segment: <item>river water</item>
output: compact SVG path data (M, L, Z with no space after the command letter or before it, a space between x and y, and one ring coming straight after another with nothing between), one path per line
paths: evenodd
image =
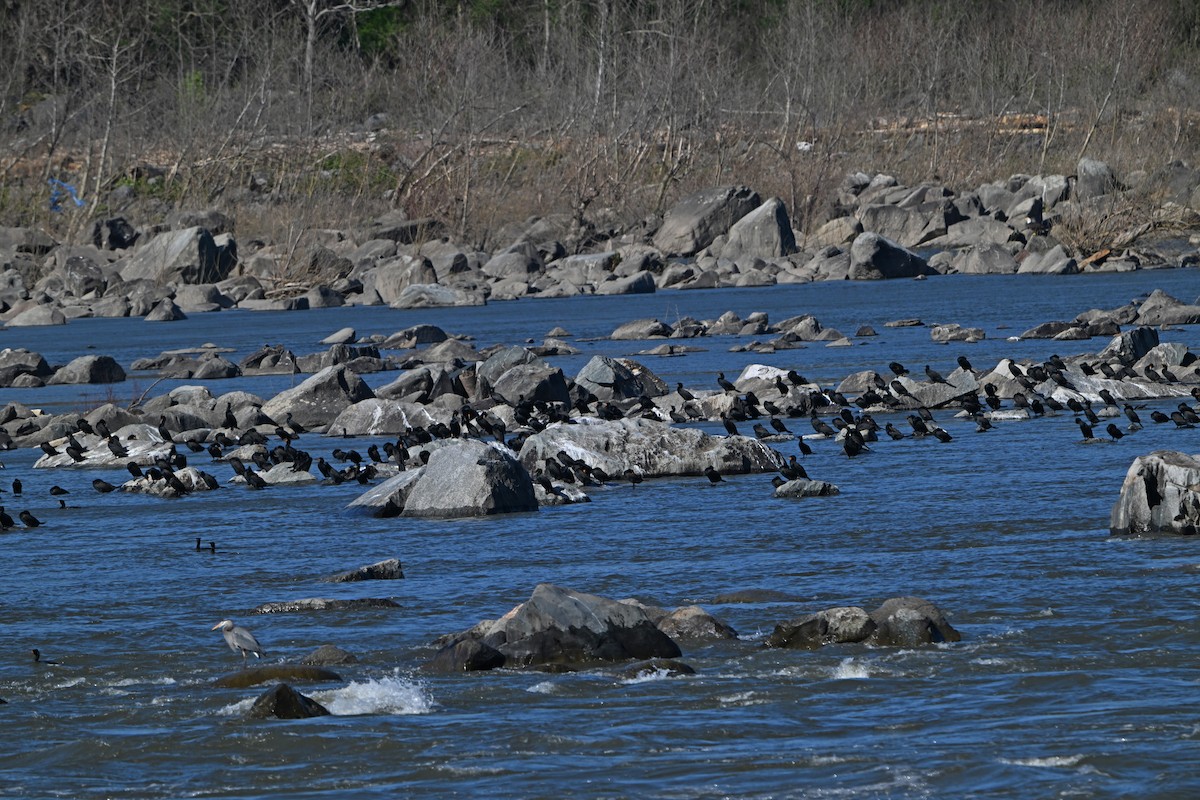
M1153 425L1116 443L1083 445L1070 415L1007 423L984 435L944 412L937 417L955 441L882 441L853 461L831 442L815 442L807 471L842 488L836 498L774 500L768 476L667 479L595 489L590 504L477 520L372 519L345 511L359 486L224 490L171 500L92 492L93 471L32 471L37 451L4 452L0 486L21 478L24 496L0 495L10 512L32 509L44 526L0 533L0 698L0 798L363 798L482 796L533 798L867 798L1192 797L1200 795L1199 544L1195 538L1110 538L1107 517L1132 458L1159 448L1200 452L1200 431ZM86 352L108 353L122 362L208 341L232 348L235 361L268 341L308 353L340 326L383 335L425 321L474 337L478 346L538 340L559 324L580 340L602 337L627 320L766 311L773 320L806 312L850 335L867 323L881 334L845 349L815 345L771 355L727 352L746 338L717 337L689 342L707 349L683 358L641 359L666 381L713 389L717 369L733 376L751 362L791 367L826 386L859 369L885 370L890 360L950 372L959 353L988 368L1004 357L1037 359L1099 350L1105 342L1007 341L1030 325L1120 303L1159 287L1190 303L1200 287L1194 272L1177 270L1088 277L951 277L872 284L845 283L512 303L437 311L350 308L288 313L222 312L164 325L134 320L77 320L62 328L2 331L0 345L35 349L56 363ZM527 597L539 582L669 607L697 603L738 629L740 639L684 649L696 676L625 678L617 667L567 675L512 671L435 677L421 671L436 637L500 615ZM778 622L829 606L875 604L899 594L935 601L963 636L961 643L910 650L835 645L815 652L764 650L762 640ZM260 690L214 689L211 681L242 666L211 626L228 616L254 630L272 662L294 661L328 642L358 655L339 683L299 687L329 707L335 716L307 721L248 721L244 712ZM149 389L155 377L134 374L122 385L2 391L0 397L57 412L129 399ZM301 597L393 597L400 609L252 615L258 604ZM900 316L983 327L989 339L973 345L934 345L926 328L884 328ZM387 583L329 584L323 576L390 557L403 560L406 579ZM592 353L626 355L655 343L580 341L584 355L550 360L572 376ZM278 376L211 382L213 394L243 388L268 398L294 379ZM318 456L347 443L306 434L298 444ZM759 602L726 602L722 594L763 589ZM1161 335L1198 349L1194 327ZM46 492L53 483L70 490L64 510ZM196 536L218 542L217 554L194 551ZM33 646L59 664L34 664ZM398 373L364 376L376 388ZM197 462L224 480L230 470Z

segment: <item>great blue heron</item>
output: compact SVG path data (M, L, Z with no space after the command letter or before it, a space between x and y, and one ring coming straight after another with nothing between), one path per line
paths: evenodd
M235 625L234 621L226 619L216 624L211 630L221 629L224 638L230 649L241 654L245 665L247 654L252 653L257 657L261 658L264 654L262 647L252 633L243 627Z

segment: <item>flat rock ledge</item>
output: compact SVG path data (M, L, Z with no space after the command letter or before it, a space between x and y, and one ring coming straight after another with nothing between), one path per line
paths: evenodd
M693 428L676 428L666 424L634 417L612 421L582 418L575 424L556 423L527 439L520 453L521 462L532 471L562 452L612 476L619 476L629 468L646 477L702 475L710 465L723 474L774 472L784 463L783 456L757 439L743 436L714 436Z

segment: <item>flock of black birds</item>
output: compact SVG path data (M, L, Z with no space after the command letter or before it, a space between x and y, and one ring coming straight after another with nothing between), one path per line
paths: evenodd
M307 430L289 415L283 422L240 428L230 404L226 404L222 427L202 441L192 438L181 441L167 426L166 415L159 416L158 432L167 448L144 467L132 459L125 463L131 477L149 482L161 496L184 496L197 489L196 478L211 490L219 487L216 477L195 467L187 482L178 474L189 462L180 445L193 456L205 453L216 463L224 462L254 491L270 485L261 475L283 465L295 472L307 472L315 465L325 484L363 483L427 462L430 450L421 447L436 440L465 437L495 440L518 452L528 436L555 422L571 422L571 411L611 420L634 416L684 423L708 421L695 395L679 382L675 390L683 405L665 408L648 396L603 402L590 392L574 393L573 405L492 398L511 405L517 429L512 435L499 415L464 404L447 421L410 428L393 440L367 446L364 455L353 449L332 448L331 461L312 455L295 444ZM784 421L807 418L815 435L837 440L846 457L854 458L869 452L882 433L892 440L930 438L946 444L954 438L900 379L912 380L908 369L894 360L888 365L892 378L872 373L872 384L851 401L836 390L823 390L793 369L772 379L779 397L761 398L752 391L742 392L721 372L715 382L729 403L718 417L729 436L741 435L737 425L749 423L755 438L777 442L796 438L801 457L813 454L812 447ZM1090 401L1071 398L1061 402L1037 387L1048 382L1074 391L1066 363L1056 354L1044 362L1022 367L1010 360L1002 361L995 374L1005 370L1020 389L1003 393L1011 397L1011 408L1033 417L1071 412L1084 440L1093 440L1102 419L1124 413L1130 424L1125 431L1110 421L1103 429L1114 442L1143 427L1136 408L1103 388L1097 393L1105 405L1098 413ZM561 451L534 470L533 479L549 493L559 493L553 482L586 486L625 480L635 487L644 480L637 468L613 476ZM128 456L128 448L99 420L94 427L81 417L63 443L39 445L47 456L66 454L76 463L85 460L89 447L75 435L97 436L97 444L119 459ZM989 413L1002 410L1002 390L985 379L981 395L972 389L956 393L941 406L972 420L980 433L993 429ZM1140 375L1119 362L1079 360L1074 364L1084 375L1101 375L1114 381L1134 379L1162 384L1180 381L1169 367L1146 367ZM1185 428L1200 426L1200 413L1182 401L1170 414L1152 410L1150 421ZM793 454L772 479L776 485L809 476ZM907 413L908 432L889 422L880 427L872 414L882 412ZM957 387L928 364L923 371L927 383ZM979 381L985 377L962 355L956 365ZM98 477L91 486L102 495L122 488ZM703 472L710 484L725 483L723 476L712 465ZM0 507L0 530L12 529L17 523ZM25 510L17 516L30 529L42 523ZM49 490L64 509L67 490L56 485ZM255 446L245 458L231 451L249 445ZM13 481L13 496L21 496L21 481ZM1200 400L1199 387L1190 389L1193 398ZM263 429L274 429L275 445Z
M946 444L954 437L935 421L933 414L900 379L911 375L909 369L895 360L888 364L892 379L874 373L872 386L851 401L837 391L817 389L794 370L773 380L780 397L761 399L752 391L742 393L720 372L715 380L723 393L733 395L730 411L720 413L720 419L728 435L740 435L737 423L751 422L754 435L761 440L792 433L781 418L808 418L815 435L839 440L845 456L853 458L870 451L869 443L878 441L881 432L893 440L930 437ZM1112 442L1143 428L1137 406L1120 400L1106 387L1096 391L1104 405L1098 413L1091 400L1070 397L1063 402L1037 388L1047 382L1079 392L1067 373L1069 365L1057 354L1042 362L1023 367L1010 360L1000 362L1011 380L1022 388L1011 393L1011 409L1033 418L1071 412L1085 442L1098 441L1094 429L1101 426ZM982 383L983 393L964 389L943 406L974 421L976 432L982 433L993 429L990 413L1003 410L1002 394L993 382ZM1156 384L1181 383L1172 368L1146 366L1140 375L1127 365L1098 359L1076 361L1079 371L1088 376L1102 376L1112 381L1139 380ZM1149 416L1155 424L1173 423L1178 429L1200 427L1200 413L1184 401L1168 414L1154 409ZM869 410L896 412L911 411L906 420L911 430L907 434L890 421L881 428ZM690 406L695 396L678 383L677 392L684 402L684 412L671 408L671 418L699 416ZM791 456L781 473L785 480L808 477ZM923 371L928 383L957 387L928 364ZM965 356L957 357L957 366L977 380L984 377ZM1129 423L1124 431L1114 422L1104 423L1102 419L1123 415ZM797 437L801 455L811 455L813 450L803 437ZM1200 387L1193 385L1189 394L1200 403ZM832 414L829 422L821 418L820 413ZM783 481L778 476L772 480L778 485ZM765 417L771 429L761 423Z

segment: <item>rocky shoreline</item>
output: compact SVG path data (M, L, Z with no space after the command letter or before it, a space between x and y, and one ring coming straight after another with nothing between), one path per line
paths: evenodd
M662 290L761 286L827 280L871 280L952 274L1068 274L1195 266L1200 217L1176 196L1200 182L1200 172L1173 164L1172 185L1181 185L1143 220L1118 230L1127 199L1148 176L1117 177L1104 163L1083 158L1075 175L1017 176L960 193L935 183L907 187L888 174L851 173L843 182L832 218L807 236L797 231L784 203L743 186L715 187L682 199L660 219L629 229L585 230L566 218L537 218L504 229L509 245L489 253L449 239L441 221L391 215L350 230L308 230L298 243L236 239L236 220L219 210L173 213L166 220L138 225L121 217L95 221L90 243L61 242L37 228L0 228L0 320L8 327L64 324L75 317L139 317L162 322L228 309L295 310L355 304L413 308L474 305L514 299L647 293Z

